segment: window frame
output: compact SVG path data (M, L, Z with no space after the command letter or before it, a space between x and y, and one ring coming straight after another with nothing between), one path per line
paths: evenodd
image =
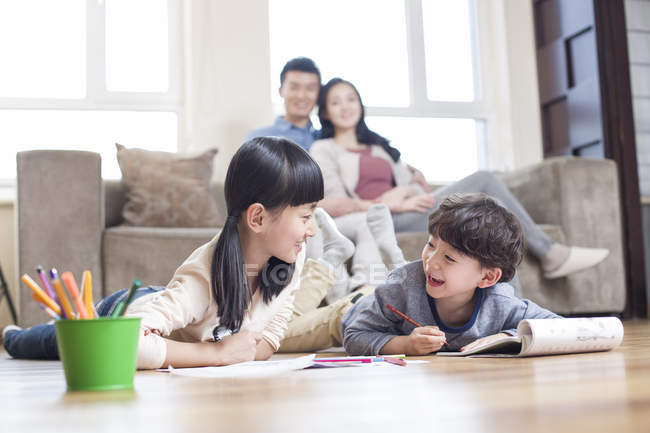
M422 4L422 0L403 0L405 11L409 85L409 105L405 107L377 106L365 105L365 115L371 117L439 118L453 118L472 119L476 121L478 170L488 169L488 151L492 146L497 115L492 107L491 92L484 90L489 88L493 71L489 67L484 54L490 50L490 46L484 46L480 41L489 44L489 33L488 29L491 25L488 2L477 0L467 0L469 4L473 70L475 99L471 101L432 101L427 98L427 81ZM284 104L271 101L274 115L284 114Z
M124 111L171 112L176 114L179 127L177 129L177 143L180 143L182 119L181 94L181 35L182 7L179 0L167 0L168 14L168 68L169 86L166 92L138 92L108 91L106 85L105 2L100 0L86 0L86 96L82 98L42 98L0 97L0 110L17 110ZM15 178L0 178L0 187L15 187Z
M408 107L388 107L366 106L366 115L375 117L444 118L453 118L474 119L477 123L478 169L487 169L488 137L487 132L493 120L493 116L490 110L489 92L483 92L487 86L486 79L489 73L480 42L486 40L485 35L487 15L485 2L473 0L469 0L470 23L475 100L466 102L452 101L431 101L427 95L427 79L424 28L422 8L422 0L404 0L406 21L409 81L410 91L410 103Z

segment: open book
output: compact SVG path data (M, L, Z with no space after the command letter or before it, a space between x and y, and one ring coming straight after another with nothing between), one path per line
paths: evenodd
M597 317L590 318L524 319L517 326L517 336L505 336L499 339L464 352L437 352L438 356L466 356L470 355L488 357L520 357L544 355L604 351L614 349L621 343L624 334L623 325L617 317Z

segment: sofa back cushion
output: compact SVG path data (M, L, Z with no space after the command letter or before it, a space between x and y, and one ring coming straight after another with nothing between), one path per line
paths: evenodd
M126 202L122 210L124 224L134 226L157 227L216 227L223 224L223 218L218 211L214 197L210 190L213 159L217 150L211 149L198 155L191 156L174 153L151 151L135 148L129 149L117 143L117 156L127 193Z

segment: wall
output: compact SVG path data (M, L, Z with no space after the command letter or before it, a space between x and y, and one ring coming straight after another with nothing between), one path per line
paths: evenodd
M15 236L14 213L13 200L3 200L0 200L0 265L11 294L15 307L19 312L18 299L18 287L16 271ZM12 323L11 315L6 296L0 303L0 329L7 325Z
M270 78L268 6L267 0L249 0L244 2L228 1L197 0L183 3L183 83L183 134L180 140L183 150L198 150L214 146L219 148L215 163L215 180L224 180L228 163L249 130L272 122L272 111L270 97Z
M539 162L543 159L540 106L538 88L532 2L515 0L492 0L482 4L486 9L487 20L480 35L484 43L483 59L488 62L488 69L491 81L487 83L490 105L487 109L488 113L489 132L488 167L493 170L507 171Z

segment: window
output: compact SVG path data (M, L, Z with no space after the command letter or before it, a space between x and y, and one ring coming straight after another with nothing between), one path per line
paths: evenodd
M308 56L318 64L325 82L337 76L352 82L358 89L366 107L366 116L369 127L390 140L401 152L404 160L423 171L429 182L445 182L457 180L479 169L486 168L486 136L487 120L485 95L481 91L484 85L479 60L477 20L483 6L473 0L357 0L350 2L343 0L330 0L324 5L320 0L269 0L269 11L272 97L275 112L281 115L283 108L277 90L280 86L279 74L286 61L297 56Z
M115 155L115 141L128 146L173 151L177 150L179 103L178 64L179 48L179 0L155 0L65 0L54 2L47 0L0 1L0 50L3 54L3 66L0 70L0 136L0 180L10 186L15 180L15 153L22 150L55 148L97 151L102 155L102 170L104 178L119 178L120 174Z

